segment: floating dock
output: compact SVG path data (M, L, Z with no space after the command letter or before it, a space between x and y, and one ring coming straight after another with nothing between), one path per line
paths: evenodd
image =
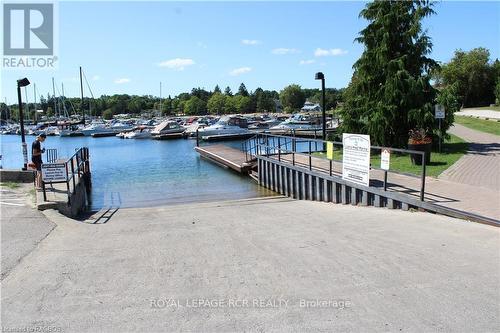
M166 134L154 135L153 134L152 139L157 140L166 140L183 138L184 137L184 133L173 133L169 134Z
M249 173L252 168L256 166L256 162L254 161L247 162L247 154L240 150L220 144L214 144L216 145L202 146L195 147L195 150L199 153L201 157L205 158L225 168L229 168L240 173Z
M116 136L117 133L113 132L103 132L99 133L92 133L91 136L95 138L104 137Z

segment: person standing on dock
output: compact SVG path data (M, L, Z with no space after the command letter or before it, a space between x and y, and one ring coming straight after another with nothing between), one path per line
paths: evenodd
M45 142L46 137L46 133L41 133L43 134L38 135L35 140L32 144L32 162L37 171L36 177L35 180L35 185L37 189L41 189L42 180L41 167L43 163L42 159L42 155L45 151L45 148L41 149L41 143Z

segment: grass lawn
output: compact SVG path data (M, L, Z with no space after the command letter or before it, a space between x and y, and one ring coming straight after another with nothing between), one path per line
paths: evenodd
M426 166L426 175L429 176L436 177L453 164L467 151L468 143L456 136L450 134L450 139L445 141L442 146L442 152L433 151L431 155L431 163ZM411 163L410 156L406 154L402 155L392 153L390 160L390 170L410 174L421 175L422 167ZM380 167L380 154L371 154L371 163L373 167ZM334 160L342 161L342 151L339 147L335 147L334 154ZM324 153L315 153L316 156L326 157Z
M468 109L484 110L488 110L499 111L500 113L500 106L489 106L487 107L480 107L468 108L464 109L464 111Z
M461 116L455 116L455 122L462 125L472 129L487 133L498 135L500 136L500 121L490 120L478 119L473 117Z
M3 182L1 183L0 184L0 185L11 189L15 189L19 187L20 185L18 183L12 182Z

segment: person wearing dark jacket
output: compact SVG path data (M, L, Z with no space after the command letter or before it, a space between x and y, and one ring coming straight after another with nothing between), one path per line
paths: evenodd
M37 171L35 182L35 185L38 189L41 188L42 178L41 180L42 175L41 174L41 167L43 163L42 159L42 155L45 151L45 148L41 149L41 143L45 142L46 137L46 133L41 133L43 134L38 135L35 140L32 144L32 163L34 164Z

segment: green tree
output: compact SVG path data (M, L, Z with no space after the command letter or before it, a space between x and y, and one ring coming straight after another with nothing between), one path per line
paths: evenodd
M235 98L230 96L226 96L224 110L226 115L227 114L233 114L237 112L236 102Z
M500 105L500 81L499 79L495 87L495 94L496 98L495 103L497 106Z
M169 95L167 99L165 101L163 106L162 104L162 114L165 115L170 115L172 114L174 110L173 109L173 104L171 96Z
M430 72L439 65L428 56L432 48L431 39L422 31L421 20L434 13L430 1L376 1L367 4L359 15L370 22L356 40L364 45L364 52L354 65L354 74L345 94L345 101L342 114L342 131L370 134L373 144L406 147L409 129L418 128L434 129L436 125L433 112L433 107L436 91L430 84Z
M216 85L213 92L214 94L217 93L222 93L221 89L220 89L219 85Z
M207 103L207 108L209 113L212 114L224 114L225 112L226 99L230 97L225 96L220 93L214 93Z
M229 86L227 86L224 91L224 94L228 96L232 96L233 95L231 90Z
M306 100L305 95L300 86L296 84L292 84L284 88L279 94L279 98L283 107L287 110L300 110L303 106Z
M276 106L273 98L273 94L269 91L265 91L260 88L257 88L254 93L256 101L256 106L255 104L256 111L261 113L268 112L274 112L276 108Z
M252 101L250 97L241 95L237 95L232 97L234 104L236 108L236 112L242 114L246 113L250 113L253 111L252 106Z
M246 96L245 97L249 96L249 94L247 89L245 85L243 84L245 83L241 83L239 87L238 92L237 94L242 96Z
M479 47L468 52L460 50L455 51L454 57L449 63L442 65L441 70L437 72L437 80L440 84L447 85L458 84L458 92L463 106L474 106L489 105L495 101L494 89L496 80L494 64L490 62L490 54L489 50Z
M191 96L195 96L201 99L206 102L207 102L211 95L211 93L201 88L193 88L191 92Z
M196 96L192 96L185 104L184 109L184 113L188 115L201 115L206 113L206 103L200 98Z
M342 94L343 90L340 90L332 88L327 88L325 91L325 97L326 109L327 111L333 109L337 106L338 102L342 101ZM321 105L322 99L322 95L321 91L317 91L317 92L309 98L310 101L316 103L320 103Z
M52 117L54 114L53 108L50 106L48 106L46 112L46 116L48 117Z
M10 115L9 114L9 109L6 103L0 103L0 119L2 120L6 120L8 119Z
M102 114L103 118L107 120L109 120L113 118L113 111L110 109L106 109Z
M443 105L445 108L445 119L442 120L441 135L444 139L450 136L445 132L454 122L454 113L460 110L460 103L458 89L458 83L455 83L442 88L439 91L436 99L437 103ZM434 133L437 133L436 129Z

